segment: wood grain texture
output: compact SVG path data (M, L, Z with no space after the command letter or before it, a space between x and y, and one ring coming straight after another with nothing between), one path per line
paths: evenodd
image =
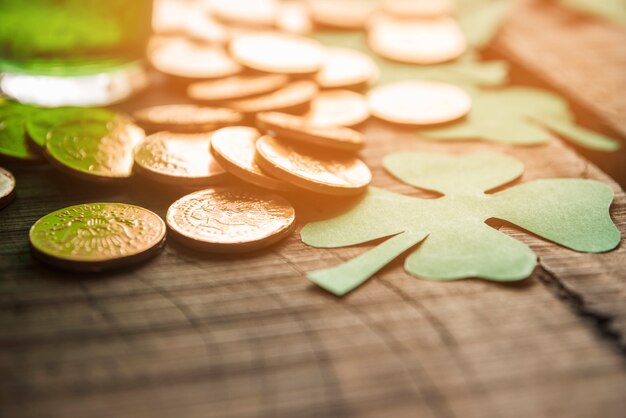
M295 235L269 250L244 256L207 255L185 250L170 240L160 257L136 269L85 277L52 270L32 260L28 250L27 231L32 222L49 211L75 203L100 200L136 203L162 213L179 192L165 193L161 188L135 180L122 187L98 188L72 180L47 168L14 167L19 186L17 201L2 212L0 304L0 410L3 416L100 417L207 417L281 416L288 417L410 417L591 416L618 417L626 406L623 390L626 380L622 358L615 344L599 337L593 324L576 314L577 307L562 302L538 277L546 274L580 295L584 303L614 319L615 328L623 331L624 249L603 255L580 255L511 229L504 230L531 244L543 261L534 278L518 285L501 285L474 280L435 284L406 275L398 260L356 292L340 300L321 291L304 279L304 272L344 261L366 250L367 246L330 250L307 248ZM411 132L394 130L375 121L366 127L370 144L363 155L374 170L375 185L418 196L425 194L393 179L380 168L383 155L399 149L439 150L449 152L495 149L491 144L467 143L453 146L420 141ZM528 168L522 180L555 176L603 178L557 140L548 146L517 149L494 147L523 160ZM333 200L316 199L297 202L301 222L325 212ZM624 195L620 190L612 212L623 233L626 229Z
M623 93L626 89L626 28L578 11L560 6L557 1L539 0L521 0L505 22L491 47L513 62L524 66L544 82L562 92L583 108L599 119L604 128L617 134L622 138L626 138L626 97Z
M268 250L241 256L207 255L182 248L170 239L162 255L138 268L96 275L79 275L51 269L33 260L28 249L28 229L39 217L62 207L83 202L116 201L138 204L163 215L169 204L183 193L135 179L119 186L96 186L74 180L47 167L11 165L18 181L17 200L0 215L0 417L290 417L622 417L626 407L624 354L626 343L626 248L604 254L583 254L564 249L505 224L492 225L530 245L540 258L540 265L527 282L504 285L475 280L440 283L421 280L404 273L401 257L357 291L340 300L320 290L306 280L303 272L336 264L370 249L368 245L329 250L310 248L300 243L298 233ZM383 156L402 149L457 153L495 149L521 159L527 167L522 180L559 177L594 178L612 185L617 196L610 212L623 235L626 231L626 196L616 183L557 139L546 146L517 148L480 143L441 144L420 140L411 132L372 121L365 128L369 143L362 155L374 172L374 185L416 196L428 195L395 180L380 167ZM292 198L298 210L299 224L324 215L339 204L336 199ZM130 106L179 101L179 96L159 97L153 90ZM532 56L520 55L539 75L544 73ZM530 45L515 35L507 45ZM528 11L520 21L545 18ZM589 106L603 120L610 120L597 107ZM579 91L601 87L585 85ZM519 22L516 30L528 30Z

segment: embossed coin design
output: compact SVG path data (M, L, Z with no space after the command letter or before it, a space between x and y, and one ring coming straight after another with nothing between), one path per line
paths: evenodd
M434 64L449 61L459 57L466 51L467 45L466 39L457 22L449 17L444 17L429 19L400 19L379 15L374 18L369 24L368 41L372 50L386 58L397 61L418 64Z
M371 181L372 175L366 164L357 158L349 155L342 155L301 145L293 145L270 136L263 136L257 142L257 162L263 170L276 177L302 188L319 193L334 195L353 195L362 193Z
M191 187L206 186L223 180L226 175L225 171L213 157L209 151L211 133L191 134L160 132L149 136L137 147L135 154L135 170L140 174L153 180L165 183Z
M282 88L270 93L249 98L226 102L224 105L237 110L243 113L252 114L264 111L298 111L306 108L318 91L318 87L314 82L308 81L297 81L289 84Z
M152 132L157 131L188 132L207 132L221 127L238 124L242 121L242 115L238 112L228 108L208 107L204 107L187 104L180 104L176 105L162 105L145 108L134 113L134 117L139 124L147 130Z
M0 210L10 204L14 197L16 182L14 176L8 171L0 167Z
M246 252L266 247L279 241L291 233L295 224L295 211L289 202L283 198L265 191L230 187L203 190L186 196L173 203L167 211L166 220L172 235L186 245L197 249L211 252L226 253Z
M377 66L369 56L362 52L346 48L327 48L325 54L323 66L319 73L317 73L315 79L321 88L358 88L363 87L375 80L378 76L379 71Z
M371 90L367 95L371 113L378 118L394 123L416 125L427 125L448 122L463 117L470 111L472 102L470 96L461 88L445 83L425 81L408 81L388 84Z
M369 105L364 95L347 90L337 89L335 90L323 90L318 93L311 102L309 111L304 116L309 124L320 127L337 126L353 126L365 122L370 116Z
M346 151L359 151L365 144L365 140L364 135L350 128L338 126L331 126L321 127L313 125L306 118L277 112L262 112L257 115L257 125L263 132L270 133L286 141L296 141L322 147Z
M153 66L162 73L176 77L191 79L216 78L225 77L239 73L242 69L240 65L231 59L222 47L216 46L196 44L190 41L183 39L176 39L158 44L150 53L150 60Z
M165 224L161 218L149 210L136 206L118 203L91 203L68 207L51 213L38 220L30 229L30 242L33 253L37 258L49 264L68 269L83 271L98 271L125 266L143 261L157 254L164 244L166 229Z
M311 74L316 72L322 67L324 56L324 50L322 45L316 41L305 37L277 32L259 32L255 33L245 34L234 37L230 45L230 51L235 60L247 67L260 71L282 74Z
M52 128L47 138L45 155L54 166L70 174L89 180L104 180L130 177L132 173L133 159L133 152L135 148L145 137L144 131L124 117L118 117L110 122L92 121L79 121L63 123Z
M290 191L295 189L289 184L270 176L261 170L255 160L256 148L256 142L261 135L259 131L253 128L247 127L227 127L219 130L213 133L211 139L211 152L220 165L230 173L243 181L265 188L278 191Z
M238 75L222 79L197 82L190 85L187 91L190 98L197 101L216 102L238 99L246 97L269 93L278 89L286 85L289 81L289 76L278 74L268 74L266 75Z

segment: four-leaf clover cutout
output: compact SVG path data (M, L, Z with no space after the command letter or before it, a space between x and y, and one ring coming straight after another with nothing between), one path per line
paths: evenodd
M373 249L341 265L308 273L308 278L325 289L337 295L342 295L354 289L394 259L411 248L416 247L406 259L404 267L410 274L431 280L449 280L473 277L495 281L518 281L530 276L536 264L536 256L528 246L486 224L487 220L494 218L507 221L543 238L576 251L587 252L604 252L615 248L620 243L620 234L608 214L614 191L609 186L593 180L573 179L542 179L519 184L494 193L487 193L518 178L523 173L523 164L518 160L500 153L479 153L460 156L417 152L402 152L387 156L384 161L385 168L398 179L415 187L441 193L442 197L431 199L417 198L371 187L356 205L337 217L307 224L301 232L301 240L312 247L330 248L351 246L381 239L386 239Z

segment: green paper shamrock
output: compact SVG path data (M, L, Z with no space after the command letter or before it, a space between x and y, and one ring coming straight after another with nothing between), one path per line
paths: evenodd
M560 0L565 5L583 12L591 14L604 19L609 20L621 25L626 25L626 2L623 0Z
M431 140L452 140L481 139L494 142L516 145L529 145L547 143L551 138L549 130L576 144L591 149L606 151L615 151L620 145L618 141L575 125L574 118L565 100L558 96L543 90L521 87L511 87L503 90L487 91L469 90L473 100L472 108L468 116L458 122L443 127L420 130L419 135Z
M467 39L468 44L476 48L482 48L488 45L496 33L508 14L514 2L510 0L456 0L454 1L457 12L458 21Z
M582 252L604 252L614 248L620 243L620 234L610 218L609 209L613 196L611 188L597 181L577 179L552 179L527 182L493 194L485 193L520 177L524 167L518 160L499 153L475 153L456 157L436 153L402 152L385 157L384 167L402 181L415 187L442 193L442 197L434 199L416 198L371 187L355 206L337 217L307 224L301 231L301 240L312 247L331 248L350 246L385 238L386 240L371 250L341 265L307 274L309 279L335 295L342 295L354 289L402 253L420 244L406 259L404 269L411 274L431 280L449 280L473 277L502 282L521 280L530 276L536 264L536 256L528 246L485 224L486 220L495 218L508 221L537 235L565 247Z
M419 65L395 62L379 56L369 49L364 34L360 32L342 31L325 31L313 33L313 37L325 45L339 47L355 49L370 56L379 68L380 74L375 83L379 85L396 81L419 79L426 79L447 82L459 85L472 85L491 86L500 85L507 81L508 67L504 61L490 61L484 62L478 61L477 56L471 51L458 60L452 62L433 65Z

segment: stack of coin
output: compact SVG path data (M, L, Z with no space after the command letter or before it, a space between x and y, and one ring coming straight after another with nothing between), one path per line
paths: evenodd
M237 127L223 128L213 134L211 142L211 152L224 168L236 177L246 182L257 186L280 191L303 191L334 195L352 195L362 193L371 181L371 173L366 164L352 154L363 146L363 136L352 129L341 127L331 127L321 128L308 125L305 118L276 112L266 112L258 114L257 125L260 130L272 135L263 135L255 128Z
M451 85L421 80L379 86L365 95L361 93L378 78L378 67L368 53L350 49L327 47L307 36L316 26L366 31L370 48L384 58L412 64L435 64L460 58L467 50L467 42L452 14L451 0L309 0L295 1L265 0L194 1L160 0L155 2L154 35L147 52L152 67L184 89L193 104L170 104L145 108L133 113L138 127L131 118L105 109L55 109L43 117L35 108L0 101L0 156L36 161L42 153L53 166L84 179L95 180L126 178L135 172L151 180L184 190L190 188L198 190L172 203L165 218L172 236L189 247L214 252L236 252L260 249L288 236L295 226L295 211L286 199L267 190L289 197L300 192L340 196L364 193L372 178L371 171L356 155L365 145L364 135L357 130L371 115L396 124L422 125L447 122L465 116L472 102L464 91ZM32 249L37 258L60 267L81 270L99 270L130 264L156 254L166 239L163 220L146 209L124 204L95 203L66 208L41 218L30 231ZM10 201L16 181L0 168L0 208ZM225 184L228 177L241 180L240 185Z
M189 98L195 102L234 109L244 115L246 124L253 124L255 114L266 111L277 111L303 114L307 112L318 99L328 102L324 89L363 89L378 77L378 68L371 58L363 52L342 48L328 48L306 36L313 28L312 6L308 3L271 0L247 0L187 2L183 5L172 4L172 0L162 0L156 3L154 28L156 33L148 54L154 68L173 79L188 81L187 90ZM221 35L200 37L194 35L188 22L198 15L212 31ZM369 118L369 112L359 115L359 122ZM311 118L311 123L317 123L318 118ZM365 102L364 96L353 94Z

